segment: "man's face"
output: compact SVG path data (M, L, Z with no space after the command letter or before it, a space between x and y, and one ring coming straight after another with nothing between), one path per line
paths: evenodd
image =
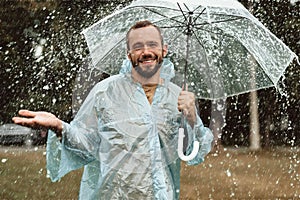
M150 78L157 73L161 65L163 57L167 54L167 49L165 45L163 48L160 35L158 31L155 27L151 26L135 29L130 32L128 37L128 41L129 50L128 57L131 61L134 68L138 73L140 75L145 78Z

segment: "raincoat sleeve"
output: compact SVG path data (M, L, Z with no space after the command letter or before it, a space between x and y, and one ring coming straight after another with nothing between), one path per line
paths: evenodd
M202 121L198 115L197 116L197 121L193 128L187 123L186 122L186 127L188 134L189 141L188 144L187 151L187 155L188 155L192 152L193 148L193 141L197 140L200 144L200 145L198 153L195 158L187 162L188 165L195 165L199 164L204 161L204 157L211 151L211 146L213 139L213 135L210 129L204 126Z
M49 131L48 135L47 146L47 154L46 158L47 164L47 173L52 181L57 181L66 174L71 171L80 168L96 159L97 151L100 141L98 134L98 126L97 118L94 106L95 104L95 87L90 93L74 119L70 124L63 122L63 126L62 139L58 138L54 132Z

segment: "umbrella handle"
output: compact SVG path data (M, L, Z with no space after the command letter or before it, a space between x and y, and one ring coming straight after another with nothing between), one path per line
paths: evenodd
M183 138L185 137L184 132L184 128L179 128L178 146L178 155L181 160L186 161L192 160L197 155L199 148L199 143L198 141L194 141L193 144L193 149L190 155L186 156L185 154L184 156L183 149Z

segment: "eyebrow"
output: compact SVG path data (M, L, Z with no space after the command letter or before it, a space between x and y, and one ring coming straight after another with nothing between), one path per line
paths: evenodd
M132 45L133 48L141 46L144 46L144 43L140 42L137 42ZM158 42L154 41L148 41L145 43L148 47L148 45L155 44L160 44Z
M132 47L133 48L140 47L138 46L143 46L143 43L141 42L137 42L133 44Z

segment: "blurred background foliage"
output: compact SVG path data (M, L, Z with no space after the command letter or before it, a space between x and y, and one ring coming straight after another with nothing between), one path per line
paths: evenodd
M0 123L10 123L12 117L16 115L19 109L42 110L52 112L63 120L68 122L72 120L72 96L76 74L84 62L84 58L88 55L88 50L81 31L112 12L125 6L132 1L126 0L111 1L99 0L75 0L71 1L65 0L58 1L44 0L0 0L0 19L0 58L1 62L0 75L2 81L0 93ZM260 129L262 145L266 147L274 145L283 145L294 146L300 144L300 75L300 68L295 61L289 67L280 84L284 95L281 94L273 88L258 91ZM299 56L300 52L300 2L287 0L268 0L262 1L256 0L239 0L243 5L279 38L286 44ZM222 145L249 146L249 93L226 99L226 122L222 132ZM212 102L199 99L199 105L201 116L205 124L209 124L212 111Z

